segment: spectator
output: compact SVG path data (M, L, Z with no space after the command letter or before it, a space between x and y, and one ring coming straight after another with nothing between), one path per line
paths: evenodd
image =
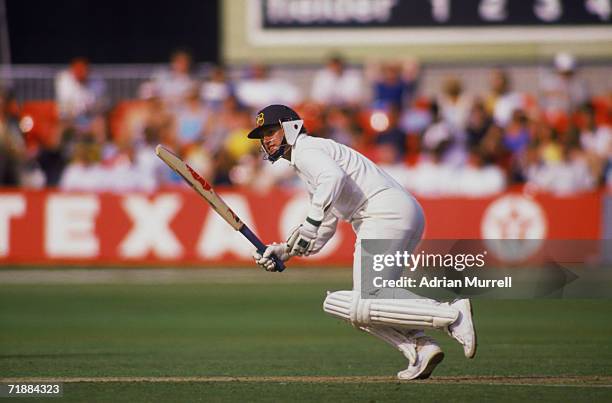
M111 160L105 161L103 168L105 172L106 180L102 182L96 189L98 191L122 192L133 191L145 191L149 192L155 190L157 186L157 179L155 176L155 171L146 166L147 162L142 160L138 161L138 154L136 149L132 143L128 142L124 142L118 145L118 152ZM139 166L139 162L145 164ZM153 148L149 144L148 148Z
M399 125L407 134L414 135L419 135L423 133L432 122L431 107L429 100L425 98L414 98L411 105L407 108L405 108L401 115Z
M230 154L223 149L218 153L216 154L214 162L214 169L213 167L214 174L213 185L232 185L233 183L230 177L230 172L237 162L229 155Z
M410 105L416 93L419 73L419 66L417 62L413 60L407 60L403 63L391 62L387 62L380 65L380 66L370 63L366 66L368 76L373 85L373 99L375 104L379 106L391 106L396 108L401 111L405 105Z
M432 124L427 129L423 135L422 143L425 150L434 154L438 154L441 159L452 143L452 136L449 125L441 118L440 111L437 103L433 103L430 108L432 117Z
M483 102L478 99L473 105L468 117L466 129L467 137L467 143L470 148L479 146L487 133L492 123L492 119L488 113Z
M528 120L524 113L520 110L515 110L512 114L511 120L507 126L504 134L503 143L506 149L515 155L522 154L531 140L531 134L528 125Z
M253 142L246 137L250 130L251 122L251 115L247 110L241 109L236 111L235 115L233 117L235 124L233 128L227 131L225 138L224 145L225 150L232 160L239 161L243 156L251 154L253 151L258 152L260 148L257 142Z
M551 108L566 120L563 126L549 115L532 114L525 96L513 91L507 72L497 68L491 71L490 91L484 100L467 95L460 80L453 78L444 82L436 102L415 95L418 72L416 64L383 63L377 73L374 96L377 108L363 104L363 88L345 83L362 79L357 72L346 68L342 59L333 56L313 81L312 96L326 105L310 102L299 105L308 127L318 127L317 134L358 148L371 156L399 182L422 195L488 195L505 188L506 183L527 183L528 188L565 195L612 183L612 131L609 126L609 98L595 97L594 104L571 101L567 109ZM273 185L292 186L294 177L280 164L262 164L256 144L245 140L245 131L252 126L252 108L274 102L299 102L299 91L290 83L270 76L266 66L253 64L250 76L233 86L221 67L213 68L203 85L197 85L189 73L191 61L188 55L175 54L169 69L141 87L142 102L125 102L114 117L121 117L121 125L113 126L115 137L110 141L106 138L103 83L91 77L86 59L75 59L68 70L57 75L58 101L69 99L60 106L63 132L56 136L53 131L38 148L26 148L14 112L7 112L5 98L0 98L0 185L25 186L41 182L35 174L43 172L47 186L61 185L64 189L97 190L152 190L167 182L182 183L180 177L162 166L152 152L157 142L173 148L196 169L216 183L268 189ZM552 101L543 95L542 101L552 105L560 99L581 99L581 81L577 78L574 58L558 57L553 80L568 93L560 98L560 91L550 93ZM346 96L345 91L357 91L359 95ZM67 160L73 160L62 176ZM34 160L32 150L38 153Z
M395 180L404 187L409 188L411 179L410 171L406 165L404 164L399 151L393 142L388 142L384 140L377 142L375 154L377 165L390 175Z
M450 164L456 166L460 166L465 162L466 156L466 132L463 130L459 130L443 116L444 111L440 109L437 103L433 103L431 107L433 123L428 127L423 136L423 144L426 149L433 150L437 148L439 144L444 144L443 151L440 156L441 160L446 164Z
M177 140L180 147L185 147L192 144L203 142L210 119L210 114L201 102L199 90L195 85L186 95L182 103L178 105L174 113L176 121L177 135Z
M504 130L500 127L496 125L491 125L482 139L479 146L479 152L484 164L495 164L504 167L508 167L509 151L503 146L504 134Z
M122 119L118 138L113 139L117 142L130 142L138 146L145 144L146 142L147 133L154 133L160 142L169 144L173 144L175 140L175 135L174 130L175 126L174 117L170 112L168 108L161 98L159 93L151 83L147 83L140 88L140 97L143 101L140 105L130 108Z
M388 121L388 126L376 136L376 144L391 144L397 151L398 156L401 160L405 157L407 149L406 134L398 125L399 117L399 111L394 107L388 107L386 113Z
M16 117L11 112L11 104L14 100L9 92L0 88L0 187L7 186L17 187L22 184L22 175L25 167L26 157L26 151L25 142Z
M303 189L303 185L302 181L298 179L293 168L290 165L289 161L282 159L273 164L262 163L265 162L258 157L260 170L258 172L259 174L251 184L252 188L257 191L264 192L270 189L274 186L281 186L287 188L296 188Z
M41 145L36 156L36 162L42 171L45 179L44 182L47 187L53 187L58 185L67 162L72 158L69 157L75 153L74 146L70 148L70 154L68 153L66 148L61 147L61 137L59 131L55 131L52 136L49 137L45 143Z
M577 147L569 146L565 146L562 151L561 159L557 161L539 161L539 163L528 167L527 176L528 180L526 186L532 190L549 192L561 196L591 190L595 187L595 179L591 173L583 151Z
M457 169L444 161L444 157L452 143L450 136L443 123L434 124L425 134L423 142L426 152L421 158L415 167L411 169L405 181L409 190L419 195L432 196L438 196L452 194L456 191L456 183L454 180L454 171Z
M172 53L170 60L170 68L159 71L154 74L152 78L152 83L156 91L164 102L170 106L175 106L184 99L195 84L191 74L192 62L192 58L190 52L185 49L178 49Z
M456 182L456 194L472 197L482 197L501 192L506 189L506 180L504 172L499 166L492 164L486 164L481 152L475 147L470 150L466 166L457 171Z
M101 79L91 76L89 62L86 58L79 57L72 60L69 69L63 71L58 74L55 81L56 99L63 132L69 141L74 136L78 138L85 136L93 135L98 142L105 142L106 132L106 126L104 115L106 111L107 101L105 97L106 85Z
M159 141L153 133L148 132L146 141L138 151L127 141L123 141L118 144L118 149L114 156L103 163L101 157L103 147L95 142L93 138L87 138L74 144L72 160L63 171L59 185L61 190L67 191L114 192L137 191L154 191L158 186L163 174L166 170L159 159L155 157L154 146Z
M231 96L223 102L220 110L212 116L210 125L205 140L205 146L214 156L223 148L227 138L227 134L237 130L244 130L245 126L241 120L236 118L236 116L242 116L249 113L247 109L242 106L235 97Z
M563 52L556 55L554 59L554 65L555 69L554 73L546 75L542 81L541 90L541 105L548 118L553 122L559 114L568 114L574 111L588 100L589 94L585 83L577 75L575 58L571 54Z
M312 99L317 102L322 104L339 106L343 107L350 106L355 106L363 100L363 85L362 78L358 71L347 68L344 59L338 55L334 55L329 58L325 67L317 72L312 83L311 94Z
M449 125L450 130L456 134L462 132L466 129L470 112L472 107L473 100L470 96L464 93L462 83L458 78L452 77L447 79L443 84L442 95L438 98L438 102L442 119Z
M358 146L360 135L360 131L350 110L348 109L334 106L325 109L323 120L324 126L319 132L322 137L329 138L352 147Z
M160 136L158 131L152 128L147 128L144 137L144 142L136 149L134 159L136 169L140 172L141 184L141 189L148 191L152 191L164 184L168 170L166 165L155 155L155 146L160 143Z
M493 117L496 124L503 127L510 123L515 110L519 109L524 110L526 106L526 101L524 96L517 92L512 92L510 78L506 71L500 68L492 70L490 78L490 93L487 99L487 107L489 112Z
M300 102L302 98L299 89L288 81L280 78L274 78L270 76L269 69L267 65L255 63L251 66L249 72L248 76L237 84L236 93L238 99L241 104L253 109L258 110L270 104L281 104L294 105Z
M262 177L261 172L263 169L263 164L261 164L261 159L258 151L257 150L241 156L230 170L229 175L231 182L235 185L250 187L256 191L261 189L256 182L260 178ZM269 185L267 182L265 187L269 189Z
M75 143L73 150L73 156L72 160L63 171L59 185L60 189L64 191L99 191L105 189L110 179L110 175L103 168L100 162L100 145L96 144L91 138Z
M612 129L607 125L598 125L596 124L594 107L590 104L586 104L581 110L581 113L584 118L585 122L580 134L580 142L584 150L604 159L608 159L612 158Z
M183 149L183 159L193 168L209 181L213 180L215 176L215 171L214 158L207 148L202 145L204 144L191 144L191 145Z
M594 176L597 178L605 179L606 170L612 165L612 130L609 126L604 124L600 125L596 125L595 113L593 105L589 103L582 108L578 116L583 118L584 122L583 126L580 130L579 139L580 144L586 152L586 156Z
M233 84L227 77L225 69L221 66L214 66L210 71L207 78L201 86L200 95L206 107L216 111L221 108L224 101L235 94L235 90Z
M546 165L559 162L563 159L563 149L557 138L556 134L553 129L544 122L537 122L535 126L535 139L538 145L540 157Z
M428 154L428 158L424 158L404 176L407 188L420 195L433 196L468 196L479 197L486 196L503 191L506 186L505 174L499 166L492 164L487 164L478 148L472 148L468 155L467 163L461 167L454 167L450 164L444 163L442 158L449 143L442 141Z

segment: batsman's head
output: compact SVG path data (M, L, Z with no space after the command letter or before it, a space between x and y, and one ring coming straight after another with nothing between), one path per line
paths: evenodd
M267 159L273 162L277 160L285 154L296 142L299 135L306 132L303 121L297 113L292 109L284 105L269 105L257 113L255 121L256 127L248 134L248 138L255 139L259 139L262 143L262 149Z

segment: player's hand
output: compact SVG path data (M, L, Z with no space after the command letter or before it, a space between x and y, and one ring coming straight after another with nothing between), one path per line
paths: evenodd
M268 246L262 255L257 250L253 252L253 257L258 265L262 268L267 271L277 271L276 263L272 257L274 255L280 260L284 262L288 260L290 256L288 252L288 248L286 243L274 243Z
M291 233L287 241L290 256L309 256L312 252L317 235L317 233L319 226L313 224L308 218L307 220Z

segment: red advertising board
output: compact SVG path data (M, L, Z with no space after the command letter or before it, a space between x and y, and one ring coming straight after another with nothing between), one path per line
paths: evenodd
M192 191L186 189L152 194L120 194L68 193L49 191L0 191L0 264L72 264L127 265L132 264L233 266L252 262L250 256L253 247L218 216ZM425 211L427 221L425 237L431 239L532 238L555 239L599 239L602 235L602 193L593 193L563 198L546 195L527 196L519 192L508 192L494 197L482 198L457 198L419 199ZM219 192L232 208L264 242L283 241L293 226L304 220L308 205L308 197L305 193L281 191L264 194L233 190ZM302 265L351 265L355 237L349 224L343 224L321 253L294 263Z

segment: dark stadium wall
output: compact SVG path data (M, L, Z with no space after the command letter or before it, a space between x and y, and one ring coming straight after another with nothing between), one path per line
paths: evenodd
M8 0L6 4L8 19L12 64L64 63L76 56L85 56L95 63L158 63L167 61L172 50L178 47L190 49L196 62L217 62L219 57L219 0L204 1L174 0L170 2L106 0L100 1L58 0L50 1L28 0Z

